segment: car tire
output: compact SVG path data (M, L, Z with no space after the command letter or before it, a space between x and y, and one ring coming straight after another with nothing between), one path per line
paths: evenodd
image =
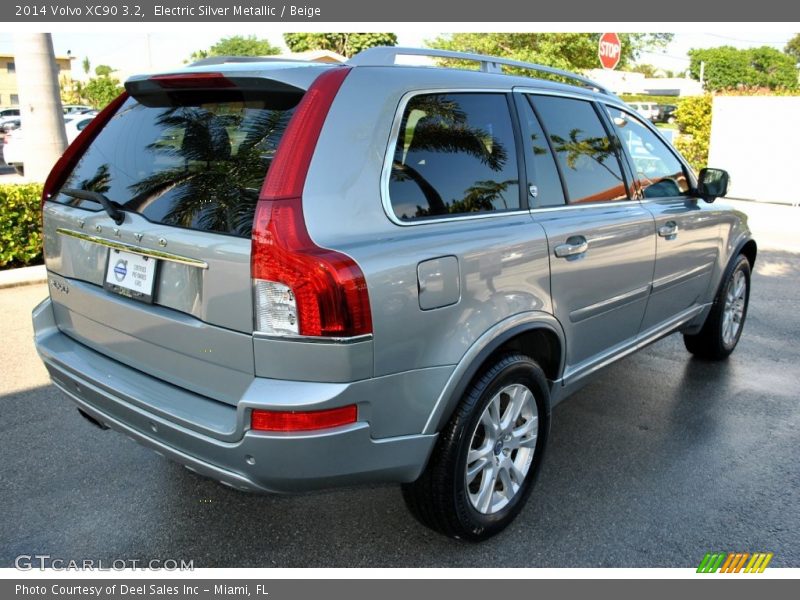
M427 527L451 537L477 542L497 534L510 524L522 509L533 487L541 465L549 423L549 390L544 372L535 361L524 355L515 353L504 355L495 360L476 377L467 390L449 422L440 433L434 451L424 472L416 482L402 485L402 494L407 506L416 519Z
M690 335L684 334L684 342L688 351L700 358L711 360L722 360L727 358L734 350L741 336L748 309L750 288L751 268L748 259L743 255L739 255L735 260L733 267L721 284L711 310L702 329L696 334Z

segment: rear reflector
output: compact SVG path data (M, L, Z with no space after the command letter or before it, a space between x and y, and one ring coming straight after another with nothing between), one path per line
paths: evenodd
M66 179L73 170L87 148L106 124L114 115L128 98L128 94L124 92L109 104L94 118L88 124L68 147L53 168L48 176L43 188L42 203L52 197L63 185Z
M357 408L355 404L342 407L324 410L299 412L281 411L253 410L251 417L251 429L259 431L290 432L317 430L336 427L354 423L357 421Z

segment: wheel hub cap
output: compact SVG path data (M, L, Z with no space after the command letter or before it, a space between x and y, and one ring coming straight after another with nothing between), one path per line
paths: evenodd
M724 308L723 309L722 338L725 345L729 347L735 342L741 330L745 310L747 287L747 281L744 273L740 269L734 275L726 291Z
M471 438L468 454L465 476L468 497L473 507L483 514L493 514L503 509L516 496L525 480L533 461L538 433L538 410L532 391L522 384L513 384L505 387L495 394L484 410Z

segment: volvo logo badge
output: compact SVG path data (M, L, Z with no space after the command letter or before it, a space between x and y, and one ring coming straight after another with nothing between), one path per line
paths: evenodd
M114 267L114 274L115 278L118 282L122 282L125 278L127 274L127 260L120 259Z

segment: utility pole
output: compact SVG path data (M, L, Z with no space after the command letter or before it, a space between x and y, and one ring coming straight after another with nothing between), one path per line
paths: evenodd
M29 181L43 182L56 162L67 146L64 120L58 80L58 71L55 59L51 35L47 33L16 33L14 37L15 65L20 103L20 112L24 135L23 140L23 152L25 176Z

